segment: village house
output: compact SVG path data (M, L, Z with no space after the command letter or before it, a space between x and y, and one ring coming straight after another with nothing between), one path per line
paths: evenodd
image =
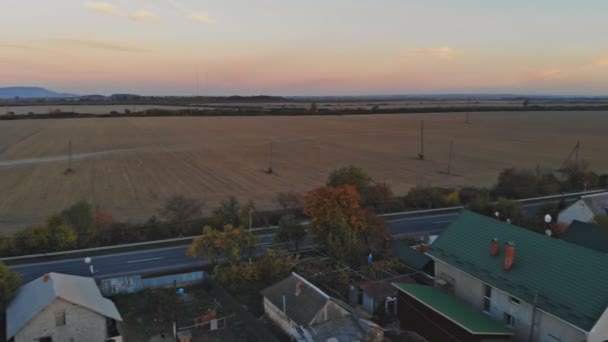
M596 342L608 342L608 292L605 287L608 282L608 255L468 211L464 211L431 246L427 253L435 262L436 288L461 300L491 318L508 326L516 335L512 339L518 341L563 342L577 341Z
M592 222L595 215L608 215L608 192L594 194L581 196L581 198L560 212L558 216L558 221L569 224L575 220L583 222Z
M604 227L589 223L587 223L575 220L569 225L567 229L560 237L561 240L595 250L602 253L608 254L608 229Z
M10 304L6 312L6 324L7 340L17 342L102 342L107 340L115 325L115 321L123 321L113 302L103 297L93 279L89 278L58 273L49 273L24 285L19 289L14 300Z

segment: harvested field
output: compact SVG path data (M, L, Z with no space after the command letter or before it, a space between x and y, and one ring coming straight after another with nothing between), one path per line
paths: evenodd
M429 184L446 186L491 185L500 170L507 167L558 168L579 139L582 145L580 157L588 161L597 172L608 172L608 112L511 112L471 113L471 124L465 124L464 113L352 116L275 117L208 117L108 118L0 121L0 234L7 235L33 224L81 199L110 210L117 219L137 222L155 214L165 198L173 194L182 194L206 199L209 209L231 194L243 200L251 199L261 208L274 207L272 200L278 192L292 190L304 192L322 184L331 170L344 165L353 164L365 168L375 180L388 182L397 193L403 193L416 184ZM425 119L425 161L414 160L419 148L419 121ZM67 167L67 144L71 139L75 174L67 176L63 173ZM446 175L450 140L454 142L452 175ZM263 172L269 164L270 142L273 141L273 176Z

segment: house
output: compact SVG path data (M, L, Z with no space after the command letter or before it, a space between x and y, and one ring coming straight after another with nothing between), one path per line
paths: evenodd
M375 337L371 340L382 339L383 333L381 329L372 322L357 317L352 309L345 303L336 298L332 298L317 287L295 272L291 276L263 290L262 294L264 298L264 309L266 316L286 334L297 341L320 341L347 342L363 340L367 337Z
M431 246L426 254L435 260L436 288L453 295L488 316L509 326L515 333L514 340L547 342L570 341L602 342L608 340L608 292L605 287L608 282L608 255L471 212L463 211L460 215Z
M351 287L349 295L349 299L351 306L359 306L366 313L371 316L379 312L387 314L396 314L396 299L398 291L390 282L369 280L366 280L355 283ZM391 282L415 283L415 280L411 277L406 275L404 276L391 278Z
M608 229L600 226L575 220L569 226L566 231L559 237L564 241L595 250L602 253L608 254Z
M401 328L415 332L430 341L456 342L463 341L471 342L484 341L508 341L514 333L505 326L495 321L452 296L442 292L431 286L417 284L393 283L394 288L399 291L398 300L398 315Z
M99 342L105 341L109 336L109 331L116 321L123 321L113 302L102 296L94 280L89 278L58 273L49 273L24 285L19 289L14 300L10 304L6 312L6 321L7 341L12 338L14 342L28 341L51 342Z
M595 215L608 215L608 192L604 192L600 193L582 196L581 198L560 212L558 216L558 221L570 224L572 221L577 220L583 222L591 222Z
M404 242L399 240L395 240L391 242L391 251L394 256L414 270L419 272L416 276L417 280L423 283L426 283L434 278L434 267L433 260L423 252L423 246L418 246L418 250L408 245Z

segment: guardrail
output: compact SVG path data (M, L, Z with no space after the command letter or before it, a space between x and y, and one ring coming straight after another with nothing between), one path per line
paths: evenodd
M180 242L190 242L194 239L203 235L195 235L197 236L184 237L134 243L74 250L39 254L0 258L0 261L7 262L59 256L63 255L67 256L74 255L111 250L119 250L145 246L164 245ZM438 213L442 212L447 213L462 210L465 206L454 206L454 207L430 209L381 214L377 216L388 218L399 216L412 216ZM582 192L570 193L515 200L522 203L555 199L568 198L598 193L607 191L603 189ZM268 230L276 230L279 226L271 226L267 227L261 227L250 230L257 233ZM302 221L301 224L305 225L310 223L310 221Z

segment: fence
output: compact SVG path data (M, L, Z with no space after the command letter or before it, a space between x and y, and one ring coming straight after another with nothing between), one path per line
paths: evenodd
M136 293L144 289L170 286L177 285L182 286L203 281L205 277L203 271L193 272L142 279L141 276L134 276L120 277L101 280L100 290L104 296L111 296L115 295Z

